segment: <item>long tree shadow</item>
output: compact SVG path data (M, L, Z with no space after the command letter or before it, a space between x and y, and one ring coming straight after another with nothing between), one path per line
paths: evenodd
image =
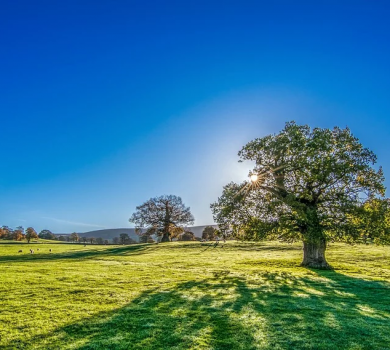
M229 270L212 278L181 283L169 290L155 288L145 291L125 306L108 312L103 312L57 329L51 333L15 341L9 344L9 348L39 349L234 349L387 349L390 343L389 325L390 319L390 284L386 282L370 281L348 277L331 271L319 272L317 278L307 277L295 277L287 273L263 273L255 279L229 275Z
M124 255L131 255L142 254L146 252L151 246L147 244L137 244L132 245L110 248L96 249L90 250L89 247L84 251L82 246L80 246L80 250L73 250L56 252L55 249L50 253L37 252L34 254L27 254L27 253L15 255L8 255L0 256L0 263L5 262L17 262L51 260L76 259L86 259L102 257ZM49 248L45 249L49 251Z

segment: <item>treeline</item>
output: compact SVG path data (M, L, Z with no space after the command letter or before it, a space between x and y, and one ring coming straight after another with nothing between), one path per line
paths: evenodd
M26 240L29 242L33 239L38 239L39 236L33 227L29 227L25 229L21 226L19 226L14 229L11 228L7 226L1 226L0 229L0 239L4 239L18 241Z
M0 226L0 239L8 240L21 241L25 240L29 243L33 239L38 239L55 240L65 242L106 245L110 244L119 245L126 245L142 243L156 243L160 242L161 236L152 235L148 231L144 233L138 230L138 241L132 238L126 233L119 234L119 237L115 237L111 240L104 239L100 237L90 237L82 236L74 232L69 235L56 235L49 230L45 229L37 233L35 229L31 227L24 229L21 225L13 229L7 226ZM174 238L180 241L189 241L212 240L216 239L219 235L219 231L211 226L207 226L203 231L202 238L196 237L193 232L187 231L183 231Z

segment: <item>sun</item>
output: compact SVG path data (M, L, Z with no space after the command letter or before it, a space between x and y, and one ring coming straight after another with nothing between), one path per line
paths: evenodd
M250 176L250 180L253 182L256 182L258 179L258 175L257 174L253 174Z

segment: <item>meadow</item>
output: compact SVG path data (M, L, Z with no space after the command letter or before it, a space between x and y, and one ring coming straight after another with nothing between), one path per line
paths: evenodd
M327 251L328 261L334 266L334 271L318 271L300 267L302 248L300 244L235 242L231 241L222 247L196 242L175 242L163 244L143 244L127 246L109 246L44 243L0 243L0 349L253 349L390 349L390 247L332 244ZM35 254L29 254L29 248L35 249Z

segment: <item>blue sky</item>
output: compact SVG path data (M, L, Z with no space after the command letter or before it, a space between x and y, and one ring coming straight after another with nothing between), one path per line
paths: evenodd
M217 199L225 183L245 179L251 164L238 164L237 152L249 140L279 131L289 119L319 127L348 126L364 145L375 151L388 179L390 175L389 139L390 135L390 3L386 1L298 1L145 1L8 1L0 1L0 116L1 120L0 225L48 228L55 232L80 232L103 228L130 227L128 220L135 207L151 197L164 194L177 194L191 208L198 225L213 223L209 204Z

